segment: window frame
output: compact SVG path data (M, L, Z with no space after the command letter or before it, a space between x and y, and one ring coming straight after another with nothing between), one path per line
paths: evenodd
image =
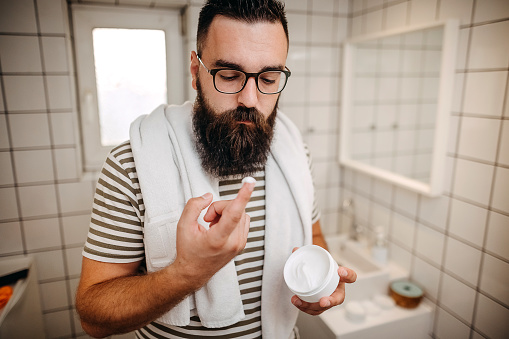
M77 89L84 171L98 171L102 166L106 157L112 146L102 146L101 141L99 113L96 82L92 32L94 28L152 29L165 31L166 53L167 103L182 103L185 99L185 71L183 64L184 39L181 33L181 15L179 9L154 9L72 4L71 9L72 13L77 79Z

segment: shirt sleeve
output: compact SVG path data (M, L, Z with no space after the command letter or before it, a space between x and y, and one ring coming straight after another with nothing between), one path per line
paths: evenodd
M112 263L128 263L144 260L143 229L143 218L140 212L141 194L134 165L134 161L129 143L124 143L112 150L104 163L96 186L88 235L83 251L83 256L93 260Z

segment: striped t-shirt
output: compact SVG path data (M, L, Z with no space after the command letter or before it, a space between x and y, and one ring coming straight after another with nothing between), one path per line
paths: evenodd
M130 143L125 142L112 150L104 165L97 183L89 232L83 252L83 256L97 261L115 263L126 263L144 260L143 227L145 209L136 171ZM255 174L256 186L246 207L246 212L250 217L251 222L246 246L244 250L234 258L244 310L246 317L239 322L228 327L213 329L203 327L194 309L189 325L182 327L169 326L155 321L136 331L137 338L200 338L204 337L219 338L261 338L261 289L264 258L265 214L265 175L263 171ZM222 200L230 200L235 198L242 184L242 178L232 178L219 182L219 193ZM319 213L315 203L313 210L313 223L319 219Z

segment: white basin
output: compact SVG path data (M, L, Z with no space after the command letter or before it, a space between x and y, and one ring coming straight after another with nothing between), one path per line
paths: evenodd
M387 296L390 282L399 279L408 278L408 272L391 262L386 265L380 265L371 257L370 250L362 243L350 240L344 235L326 237L330 253L340 266L344 266L357 271L357 281L352 284L346 284L346 298L343 304L314 317L301 312L297 324L302 339L318 339L325 338L330 339L371 338L376 339L413 338L429 338L428 333L432 312L429 306L422 304L416 309L408 310L397 306L383 311L376 315L367 315L364 320L355 322L347 318L345 307L349 302L367 302L377 295Z

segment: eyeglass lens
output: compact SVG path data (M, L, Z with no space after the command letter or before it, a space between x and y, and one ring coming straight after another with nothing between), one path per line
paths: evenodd
M224 93L237 93L242 89L246 81L246 76L244 73L234 70L219 70L215 75L215 85L217 90ZM281 71L267 71L259 74L257 84L260 91L266 94L274 94L280 92L284 87L286 83L286 74Z

